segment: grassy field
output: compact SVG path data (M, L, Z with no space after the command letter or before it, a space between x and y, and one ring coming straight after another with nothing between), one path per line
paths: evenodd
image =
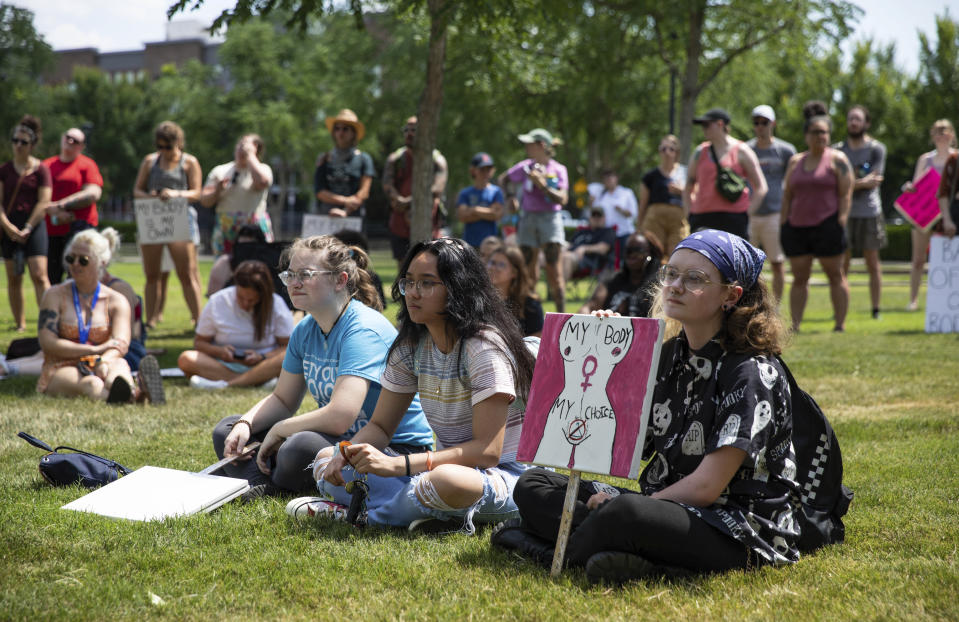
M0 471L6 484L0 490L0 619L265 619L410 620L723 619L849 620L870 619L959 619L959 512L959 342L956 335L925 335L922 313L905 313L908 275L896 270L887 271L881 320L869 318L868 290L861 270L853 275L851 311L845 335L832 334L827 288L814 286L802 332L784 354L800 384L817 398L836 428L845 458L846 482L857 494L847 521L847 542L804 558L794 567L721 575L674 583L637 583L618 590L588 584L582 571L569 571L553 582L544 570L489 547L488 534L433 537L374 530L358 531L341 524L294 525L284 513L285 500L269 499L246 505L231 503L210 514L146 524L117 521L58 509L84 492L76 488L52 488L40 478L36 466L41 453L14 436L21 429L54 444L68 444L107 456L133 468L150 465L198 471L215 460L210 441L211 428L223 415L244 411L264 394L255 388L212 393L191 390L183 380L167 381L167 406L123 408L37 396L34 379L18 378L0 381ZM167 349L160 366L174 366L177 353L192 343L187 311L174 277L165 322L150 337L148 347ZM0 304L0 347L15 337L5 298ZM396 266L384 251L373 256L384 282L390 282ZM115 272L141 287L143 276L137 263L121 263ZM36 305L28 305L29 324L36 321Z

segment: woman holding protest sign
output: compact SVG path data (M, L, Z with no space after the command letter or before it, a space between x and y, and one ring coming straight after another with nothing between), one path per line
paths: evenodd
M219 458L238 455L250 440L262 441L256 460L224 467L228 476L247 478L254 486L247 498L286 490L308 492L317 485L308 467L321 449L351 438L367 424L382 391L380 377L385 366L388 349L397 331L381 313L381 300L368 271L371 267L367 254L357 246L348 246L333 236L316 236L296 240L284 254L289 266L280 275L296 308L307 312L291 333L277 384L272 393L242 415L230 415L221 420L213 432L213 446ZM390 451L398 455L421 452L432 446L432 436L417 399L410 402L401 414L389 441ZM316 409L295 417L307 390L316 401Z
M138 172L134 187L134 197L139 199L156 198L166 201L175 198L182 198L191 203L200 200L202 173L198 160L193 156L184 152L184 134L182 129L173 121L164 121L158 125L155 131L155 142L157 151L144 157ZM194 325L197 321L201 308L201 287L197 263L197 251L194 233L198 227L195 210L189 207L191 240L160 243L142 243L140 247L146 280L144 295L148 328L155 327L161 315L164 298L162 270L162 258L164 246L169 249Z
M598 482L584 481L579 486L565 560L571 565L585 566L589 579L619 582L648 576L747 569L764 564L787 564L799 560L796 544L799 533L792 510L799 497L792 443L792 416L788 381L778 360L785 334L774 299L759 276L766 255L736 235L705 229L680 242L661 272L653 314L666 321L666 339L660 360L645 453L657 452L640 476L641 493ZM567 490L567 477L541 468L525 472L513 492L522 520L502 526L492 537L492 544L550 563Z
M511 492L518 477L526 468L515 460L534 362L516 322L492 283L477 253L461 239L444 238L416 244L408 251L393 289L393 299L399 301L399 335L391 347L382 380L383 389L369 425L355 435L350 446L321 451L314 468L320 492L332 497L337 504L311 497L291 502L286 511L297 517L316 514L342 516L351 498L344 486L348 480L365 480L369 490L367 521L373 525L415 528L438 519L445 529L475 532L474 522L497 522L516 514ZM428 422L436 435L438 451L398 457L383 451L407 408L418 393Z
M926 175L929 170L934 169L941 177L948 158L956 152L956 138L954 126L948 119L936 120L930 130L930 136L935 146L933 150L923 154L918 158L912 180L905 182L902 187L903 192L914 192L916 183ZM912 252L910 276L910 301L907 306L907 310L914 311L918 309L918 296L927 255L927 251L932 234L936 232L941 232L943 225L938 223L927 231L913 227L911 233Z

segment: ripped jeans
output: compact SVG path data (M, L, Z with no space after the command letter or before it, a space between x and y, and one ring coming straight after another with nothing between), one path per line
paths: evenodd
M474 521L481 523L495 523L519 516L512 493L519 476L529 467L510 461L489 469L476 469L484 479L482 495L473 505L463 508L452 508L444 503L423 473L412 476L382 477L372 474L367 475L369 494L367 500L368 524L385 527L408 527L413 521L424 518L436 518L442 520L463 519L462 530L471 536L475 532ZM321 495L343 505L349 505L351 497L344 488L320 479L317 486ZM347 466L342 473L344 480L348 482L356 478L356 472ZM428 500L429 505L424 505L417 496L418 491L420 497ZM317 465L320 470L324 465Z

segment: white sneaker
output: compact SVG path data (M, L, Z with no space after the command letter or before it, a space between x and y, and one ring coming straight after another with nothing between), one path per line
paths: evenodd
M278 378L273 378L259 386L260 388L265 390L272 391L276 387L278 382Z
M286 507L286 513L298 521L303 521L310 520L317 517L324 517L332 519L345 521L347 516L348 510L346 506L332 502L320 497L301 497L291 500Z
M229 386L227 381L221 380L212 380L195 375L190 378L190 386L197 389L214 390L224 389Z

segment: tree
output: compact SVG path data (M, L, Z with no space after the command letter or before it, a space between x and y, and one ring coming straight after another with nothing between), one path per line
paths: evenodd
M0 128L6 133L27 112L43 118L45 111L37 78L53 64L52 49L37 32L33 24L34 12L5 3L0 3L0 90L3 94L3 104L0 108ZM10 155L9 146L6 142L1 146L4 161Z

